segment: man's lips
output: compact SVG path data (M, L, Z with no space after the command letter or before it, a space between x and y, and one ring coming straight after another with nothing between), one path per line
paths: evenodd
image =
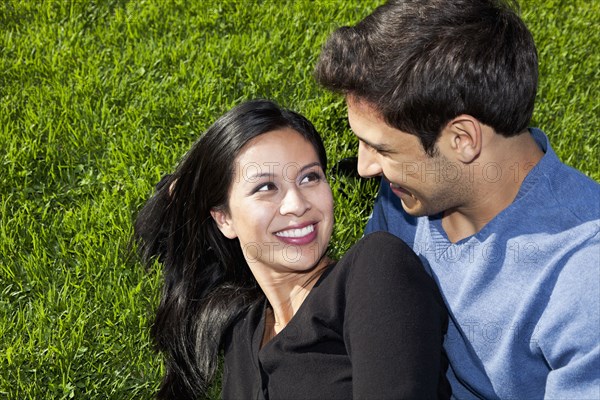
M413 197L412 193L405 189L393 183L390 183L390 187L393 192L399 197L402 195L405 195Z

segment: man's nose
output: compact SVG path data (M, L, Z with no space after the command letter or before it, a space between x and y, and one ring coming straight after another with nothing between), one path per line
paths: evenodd
M358 174L364 178L369 178L381 175L382 173L382 169L380 165L378 160L377 153L372 149L362 142L359 142L358 153Z

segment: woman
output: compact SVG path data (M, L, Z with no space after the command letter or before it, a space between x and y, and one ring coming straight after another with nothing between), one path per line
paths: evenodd
M202 396L216 374L220 349L225 352L222 398L269 398L273 399L314 398L421 398L446 397L448 390L442 344L447 318L443 302L432 279L428 276L416 255L400 240L386 233L375 233L362 239L336 264L325 255L333 226L333 197L325 177L326 155L320 136L308 120L269 101L258 100L238 105L215 122L190 150L173 173L157 184L157 192L141 210L134 228L147 264L156 256L164 265L164 288L152 333L159 350L165 354L166 370L158 398L186 399Z

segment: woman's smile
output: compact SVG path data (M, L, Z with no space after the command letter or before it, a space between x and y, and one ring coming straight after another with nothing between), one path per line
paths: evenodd
M294 227L279 231L274 234L283 242L290 245L305 245L309 244L315 240L317 236L318 232L316 223L311 223L303 227Z

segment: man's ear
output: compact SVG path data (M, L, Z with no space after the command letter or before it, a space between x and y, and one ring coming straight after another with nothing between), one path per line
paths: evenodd
M450 145L459 160L465 163L469 163L475 160L480 154L482 146L482 127L480 122L475 118L466 114L462 114L452 119L446 126L446 130L450 137Z
M221 209L213 208L210 212L213 219L216 223L219 229L223 234L226 238L233 239L237 237L232 221L228 213Z

